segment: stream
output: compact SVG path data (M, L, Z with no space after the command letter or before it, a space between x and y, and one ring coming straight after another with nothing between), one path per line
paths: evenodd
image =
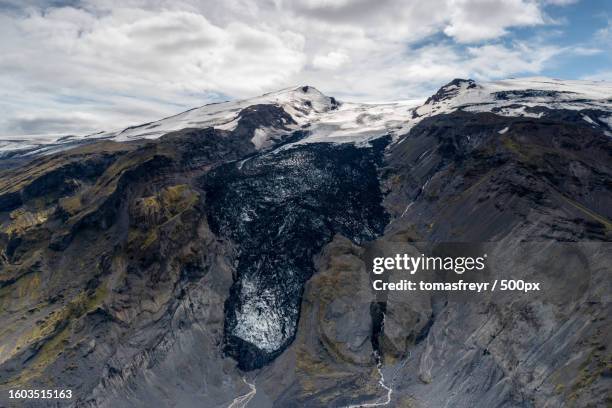
M256 394L256 388L254 382L252 383L247 382L246 378L244 376L243 379L244 383L249 386L250 390L248 393L238 397L237 396L227 408L245 408L250 401Z
M406 364L410 357L410 352L407 357L402 361L400 363L394 372L390 382L387 384L384 377L382 364L379 364L378 368L378 372L380 376L379 383L381 387L387 391L386 395L384 399L380 399L374 402L367 403L363 403L355 404L344 407L345 408L364 408L386 406L390 404L393 391L393 386L396 380L399 373L403 368Z

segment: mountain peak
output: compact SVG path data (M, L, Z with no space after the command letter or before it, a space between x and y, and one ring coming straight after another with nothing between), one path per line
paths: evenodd
M466 79L456 78L440 88L437 92L426 100L425 104L428 104L443 101L454 97L460 93L463 90L475 88L478 86L475 81L471 79Z
M414 117L432 116L437 114L448 113L458 109L476 112L481 111L486 111L505 116L541 116L544 109L567 109L572 110L595 109L602 109L607 110L611 108L610 97L612 93L612 84L604 82L553 79L541 77L518 78L478 83L471 79L455 79L442 87L421 106L415 110Z

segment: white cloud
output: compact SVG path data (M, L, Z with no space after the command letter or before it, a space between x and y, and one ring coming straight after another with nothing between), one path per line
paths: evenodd
M545 24L541 3L530 0L434 0L426 1L384 0L229 0L222 2L204 2L196 0L31 0L19 2L12 0L0 10L0 134L44 132L46 126L53 132L86 132L109 129L157 119L220 98L241 98L296 84L311 84L328 93L352 99L382 100L423 97L453 76L487 78L538 72L559 50L553 47L519 42L504 46L497 40L512 28Z
M450 20L443 32L448 35L463 43L492 39L505 35L508 27L537 25L545 23L537 3L521 0L508 0L504 1L490 0L458 0L453 3L457 6L451 9Z
M590 56L600 54L604 52L602 49L590 47L576 46L571 49L571 52L576 55L583 56Z
M552 46L544 46L534 47L524 43L516 43L512 47L508 47L499 45L487 45L480 47L469 48L468 50L471 57L466 63L476 78L483 78L502 77L516 73L536 73L542 70L546 62L563 51L561 48Z
M595 38L603 43L608 45L612 44L612 19L608 19L607 24L606 26L596 31Z
M20 63L25 66L27 62L45 58L55 62L49 68L66 81L76 81L87 86L126 91L132 86L156 84L156 91L175 92L185 90L197 91L222 90L228 93L250 93L265 90L300 70L306 61L302 52L304 39L295 33L254 28L240 22L221 27L211 24L204 15L183 11L162 11L124 10L100 18L83 11L64 7L44 14L34 14L19 22L21 38L30 38L30 46L37 42L42 45L25 51L22 47L15 49L0 62L0 66ZM39 66L32 74L40 74Z
M316 55L313 60L313 66L316 68L330 70L337 69L343 66L349 62L350 58L345 54L341 52L332 51L328 53L323 55Z

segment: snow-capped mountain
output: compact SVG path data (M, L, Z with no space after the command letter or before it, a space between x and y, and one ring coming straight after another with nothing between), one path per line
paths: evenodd
M246 100L203 106L160 121L85 137L15 138L4 142L4 159L0 161L0 329L0 405L12 406L8 391L67 387L74 390L75 407L156 406L207 407L252 406L305 407L409 406L424 408L445 406L521 408L547 406L605 406L609 388L609 271L612 235L611 88L607 83L525 79L483 83L454 79L421 104L397 103L366 104L337 101L310 87L293 88ZM483 276L466 273L457 278L487 282L509 279L541 283L542 292L482 292L469 297L449 291L374 291L372 279L412 279L404 270L372 275L372 257L402 254L445 256L489 255ZM422 270L413 279L452 279L448 275ZM50 406L58 401L36 402L33 407Z
M285 89L249 99L210 104L153 122L132 126L122 129L81 136L52 135L0 137L0 156L12 156L48 154L77 145L103 139L121 142L144 139L156 139L170 132L188 128L204 129L208 127L230 131L236 128L242 111L246 108L258 105L274 105L280 107L293 119L293 123L286 123L285 131L304 129L310 133L299 143L318 142L338 142L361 143L387 134L396 138L427 117L462 110L473 112L492 112L499 115L521 117L525 116L542 117L550 109L565 109L585 112L581 117L594 126L602 126L610 133L612 125L612 83L597 81L570 81L545 78L525 78L479 83L472 80L457 79L444 86L421 105L410 102L368 103L355 103L340 101L325 95L313 87L305 86ZM259 148L270 145L269 140L278 136L279 129L262 129L258 130L252 141Z
M452 112L459 109L472 112L492 112L500 115L521 117L526 116L541 117L546 115L546 110L558 109L579 110L602 110L602 116L598 118L609 127L611 118L607 114L612 108L612 84L607 82L557 80L546 78L525 78L499 81L480 84L472 80L455 80L444 86L424 104L415 110L415 116L420 117ZM589 118L585 116L585 120L589 123Z

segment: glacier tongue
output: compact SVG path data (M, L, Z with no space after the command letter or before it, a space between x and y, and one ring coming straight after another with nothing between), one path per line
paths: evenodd
M237 252L235 279L225 306L224 336L226 353L238 360L240 369L249 370L261 367L274 359L292 342L296 332L304 286L314 272L314 256L338 233L357 242L370 240L381 234L389 219L381 205L382 197L377 170L388 140L381 139L364 148L349 144L308 144L256 155L246 161L228 163L212 171L202 179L202 187L206 193L208 219L213 232L235 243Z

